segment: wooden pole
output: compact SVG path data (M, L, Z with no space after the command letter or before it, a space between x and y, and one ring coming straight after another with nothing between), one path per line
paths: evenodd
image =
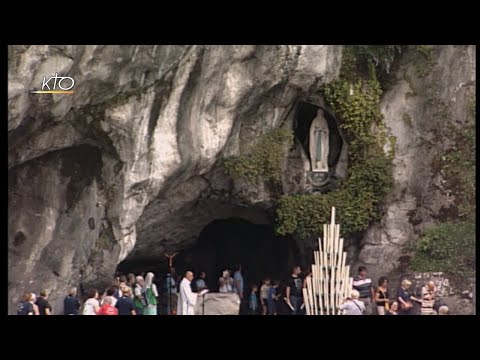
M311 283L312 292L311 297L311 302L313 305L313 313L314 315L318 315L317 312L317 308L316 291L316 285L314 281L312 281L313 279L313 274L312 277L308 277L306 281ZM312 265L312 270L316 270L316 265L314 265L313 267Z
M318 304L320 301L321 295L321 291L319 277L319 271L321 267L320 258L320 253L321 252L317 251L315 260L317 265L315 267L314 271L312 271L312 280L315 285L315 294L316 298L318 295Z
M340 252L337 261L337 281L335 291L335 309L337 309L339 304L339 301L340 287L343 280L342 276L341 259L343 255L343 252Z
M350 295L353 279L349 275L350 268L346 263L346 253L343 248L344 246L344 239L340 237L340 224L335 224L335 207L331 207L331 224L324 224L323 231L323 238L318 237L318 251L314 251L314 263L311 267L312 271L312 276L307 278L307 286L303 291L305 302L306 311L308 315L328 315L341 313L338 309L341 301Z
M329 315L329 296L328 298L329 290L329 276L330 268L328 262L327 260L327 262L325 274L325 293L324 300L325 298L326 315ZM325 252L325 253L326 258L328 254L326 253L329 251Z
M320 267L317 267L317 276L319 288L319 299L320 315L323 315L323 287L322 289L323 284L322 280L323 274L323 270L322 266L318 266Z
M310 308L308 300L308 290L307 288L303 288L302 290L303 294L304 302L305 303L306 315L311 315Z

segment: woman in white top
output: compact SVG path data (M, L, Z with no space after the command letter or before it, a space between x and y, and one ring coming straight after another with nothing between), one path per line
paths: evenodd
M219 292L226 293L233 292L233 279L230 275L230 271L228 270L224 270L222 274L222 276L219 280Z
M91 289L88 294L88 298L84 305L83 313L81 314L86 315L97 315L97 313L100 308L99 302L98 299L98 291L95 289Z
M145 298L147 302L147 306L143 309L143 315L157 315L157 300L158 294L156 285L153 282L154 275L152 272L148 272L145 278Z

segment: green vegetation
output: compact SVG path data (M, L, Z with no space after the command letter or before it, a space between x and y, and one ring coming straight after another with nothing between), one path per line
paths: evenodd
M391 67L396 57L396 55L402 51L402 47L399 45L346 45L344 48L341 73L341 77L349 81L353 82L359 79L363 79L374 78L389 73Z
M470 116L474 119L476 118L476 101L475 97L471 96L468 100L468 112Z
M454 139L455 145L440 157L440 164L442 173L442 177L446 180L445 188L451 190L455 198L455 204L458 208L458 212L455 217L475 222L476 200L475 188L476 186L476 163L475 159L476 147L476 134L474 124L460 128L449 127L451 139Z
M278 128L262 136L257 144L253 145L246 153L239 156L230 158L225 160L225 168L228 174L233 177L240 177L251 183L255 183L261 180L277 183L281 183L282 166L282 162L293 143L293 134L292 130L284 128Z
M432 55L433 46L429 45L417 45L416 48L415 66L416 70L416 75L420 78L425 77L430 74L435 62Z
M475 275L475 223L459 223L447 222L426 229L420 239L415 246L415 254L411 262L411 266L414 271L427 272L431 271L444 272L458 278L467 278Z
M327 102L341 121L340 126L348 143L348 157L349 165L347 178L335 191L323 194L299 195L287 195L280 198L276 212L276 230L279 235L296 234L302 238L314 235L320 235L323 231L323 224L328 223L331 205L336 207L336 217L341 226L342 235L355 233L366 229L372 220L379 219L381 202L391 189L393 183L392 164L395 142L394 138L389 138L392 149L387 156L382 149L387 140L379 107L380 98L382 91L376 75L377 66L391 64L396 49L394 45L383 48L375 46L346 46L340 79L325 86L324 95ZM371 127L376 127L377 131L373 132Z
M103 230L99 235L99 236L96 242L96 249L99 250L107 250L112 251L113 249L113 243L105 233Z

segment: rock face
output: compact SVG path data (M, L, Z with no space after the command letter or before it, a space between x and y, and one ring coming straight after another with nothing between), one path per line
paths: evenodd
M13 46L9 47L9 148L8 155L9 177L9 312L13 314L18 297L25 291L51 290L50 298L56 314L62 310L62 300L69 285L80 285L82 291L92 286L100 288L107 285L118 263L134 251L135 256L147 258L190 245L202 228L212 220L231 216L244 217L259 224L266 221L264 211L271 203L268 191L254 190L225 178L218 161L257 140L258 136L292 120L293 109L299 98L319 105L318 92L320 86L338 76L341 60L341 46ZM71 95L30 94L30 90L41 90L43 78L56 74L73 78L76 84ZM258 208L257 215L244 211L247 204Z
M54 313L60 313L68 286L103 288L108 285L117 265L128 256L148 261L194 244L201 230L213 220L235 217L257 224L271 224L272 188L256 186L225 176L222 159L239 153L258 140L259 136L283 125L294 127L297 113L314 106L324 106L319 87L339 77L342 53L342 46L60 46L9 46L8 188L9 313L14 313L19 296L26 291L49 290ZM469 99L475 99L475 46L433 46L427 60L419 61L415 51L403 53L393 84L383 97L381 108L389 134L396 137L395 188L387 201L381 222L368 228L359 245L353 242L355 264L366 264L374 279L397 267L405 242L415 238L425 226L441 218L455 206L455 196L444 187L445 178L435 165L436 155L453 147L446 124L459 128L475 120L469 113ZM298 139L287 159L282 181L287 193L310 192L306 171L310 163L301 150L302 143ZM40 90L44 79L56 75L74 78L73 94L31 94L30 90ZM347 170L347 146L338 134L332 161L329 177L344 178ZM329 128L336 121L328 116Z
M361 241L357 264L366 264L371 275L375 278L386 274L397 266L404 246L408 240L415 240L423 229L437 220L441 220L445 213L455 208L455 195L444 185L447 180L436 167L435 160L457 145L452 138L452 129L460 129L475 122L469 102L475 99L475 46L432 46L428 57L414 51L403 55L399 68L395 74L395 85L383 95L381 109L389 135L396 136L394 179L395 183L394 191L389 196L383 217L379 223L370 227Z

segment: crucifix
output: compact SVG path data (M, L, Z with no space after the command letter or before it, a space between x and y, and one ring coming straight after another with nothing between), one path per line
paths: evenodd
M171 288L176 285L176 279L172 284L172 276L171 272L173 263L173 259L176 255L178 253L168 254L166 253L164 254L168 260L168 268L169 270L167 276L168 300L167 311L167 315L171 315L172 308L171 305Z
M174 254L170 255L166 253L164 255L167 257L169 266L169 269L171 269L173 264L173 258L178 254L176 253L172 253Z

